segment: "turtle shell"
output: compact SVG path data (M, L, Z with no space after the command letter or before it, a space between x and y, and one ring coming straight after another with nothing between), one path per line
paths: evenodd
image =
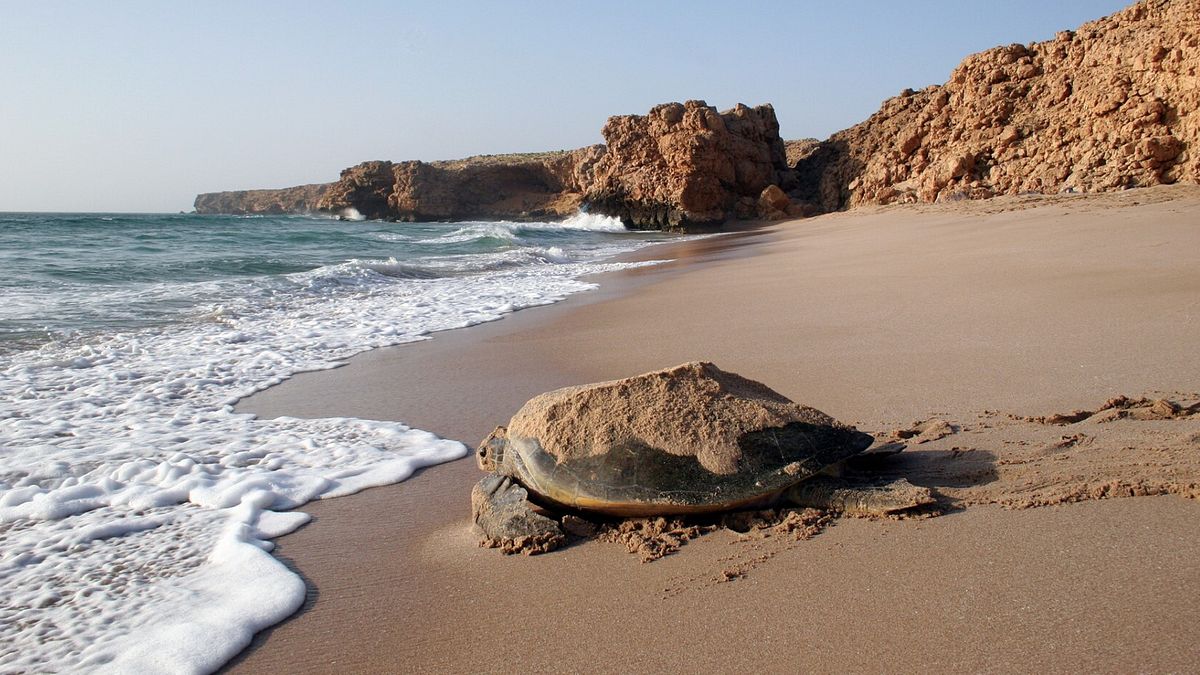
M794 403L764 385L721 370L711 363L695 362L622 380L556 390L531 399L514 417L481 445L481 465L487 459L498 471L518 479L537 499L566 507L622 516L698 513L748 507L770 501L783 490L871 446L871 437L837 421L816 409Z

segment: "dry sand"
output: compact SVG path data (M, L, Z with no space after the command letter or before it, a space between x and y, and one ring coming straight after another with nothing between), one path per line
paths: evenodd
M1200 654L1200 418L1186 407L1200 398L1200 188L1170 187L1099 196L1013 199L858 211L778 224L765 230L650 250L679 263L602 278L603 290L421 343L367 353L338 370L299 376L242 404L258 414L396 419L473 445L535 394L561 386L623 377L691 360L709 360L908 448L887 470L933 488L962 507L938 518L898 521L838 520L830 527L799 517L794 526L744 536L724 528L690 541L674 554L645 565L616 543L590 542L536 558L510 557L476 546L467 524L470 487L481 475L469 459L430 469L402 484L307 506L317 521L280 541L278 552L308 580L312 596L301 614L262 635L231 667L244 671L789 670L1192 670ZM1119 394L1149 401L1069 421L1072 410L1096 411Z

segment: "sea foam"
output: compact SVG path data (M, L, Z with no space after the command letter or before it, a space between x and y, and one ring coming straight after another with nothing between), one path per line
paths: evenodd
M578 212L563 221L558 225L566 229L606 232L627 232L627 229L620 219L614 217L584 212Z
M255 632L288 616L303 603L303 582L269 554L274 539L305 523L305 514L289 511L307 502L404 480L420 467L464 456L466 446L399 423L345 418L263 420L233 411L236 400L300 372L328 368L362 350L428 338L431 332L494 320L515 309L550 303L595 286L576 277L634 265L595 261L619 249L581 253L555 245L492 252L461 260L433 257L420 263L357 259L280 277L251 294L231 295L198 310L190 321L161 328L92 334L7 354L0 375L0 561L0 671L110 670L120 672L205 672L217 668L246 645ZM219 297L223 286L196 284L197 295Z

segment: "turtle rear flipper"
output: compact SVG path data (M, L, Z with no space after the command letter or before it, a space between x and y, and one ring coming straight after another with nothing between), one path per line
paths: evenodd
M498 549L507 554L520 552L529 555L547 552L556 549L566 540L557 522L536 512L528 501L526 490L506 475L490 474L479 481L472 491L472 510L473 520L481 535L480 545Z
M913 485L903 478L884 484L867 484L844 481L835 478L817 477L793 486L786 491L786 498L797 505L842 512L850 515L869 516L882 516L895 515L937 503L930 488Z

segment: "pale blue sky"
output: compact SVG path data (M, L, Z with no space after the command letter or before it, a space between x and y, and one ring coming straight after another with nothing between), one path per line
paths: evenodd
M724 109L736 103L774 103L785 138L823 137L868 117L883 100L905 88L941 83L964 55L1000 44L1040 40L1127 6L1126 0L974 0L794 2L406 2L225 2L0 0L0 210L118 211L188 211L197 192L333 181L342 168L367 159L444 159L476 154L573 148L601 141L600 129L608 115L644 112L655 103L699 97Z

